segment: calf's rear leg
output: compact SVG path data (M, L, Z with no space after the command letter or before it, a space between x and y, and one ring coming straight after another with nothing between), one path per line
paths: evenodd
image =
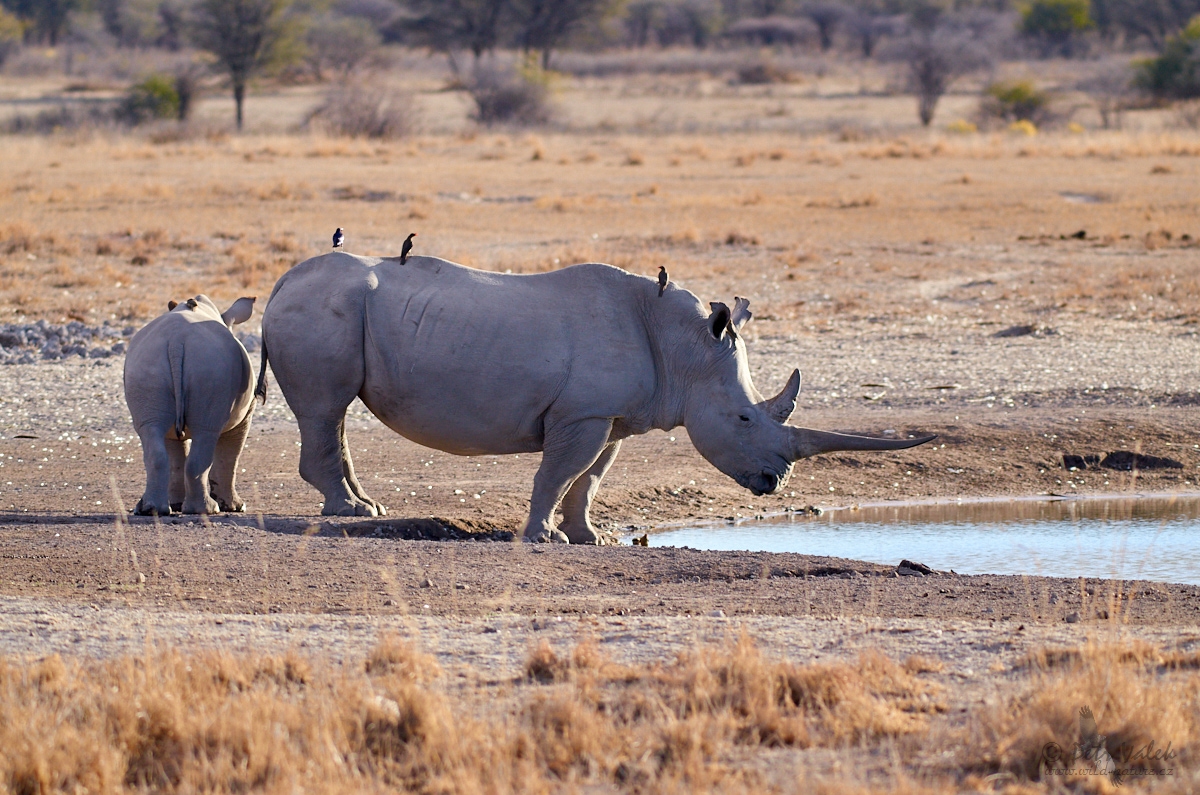
M219 504L209 495L209 474L213 463L215 451L220 435L220 430L203 430L191 429L191 443L184 469L184 480L185 494L182 510L184 514L211 514L219 511Z
M168 428L160 425L146 425L138 427L138 433L142 444L144 465L146 473L146 487L142 497L135 506L134 512L139 515L154 515L165 516L170 514L170 484L171 464L166 437Z
M212 470L210 474L210 494L217 502L222 512L242 512L246 509L244 502L237 493L235 485L238 460L250 427L250 415L243 422L222 434L217 442Z
M166 438L165 445L170 464L169 471L169 503L171 511L180 512L185 498L184 473L187 453L190 445L187 440Z

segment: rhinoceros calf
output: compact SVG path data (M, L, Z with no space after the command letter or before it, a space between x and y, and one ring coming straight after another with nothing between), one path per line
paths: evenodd
M624 437L683 425L705 459L758 495L775 491L786 483L796 459L834 450L897 450L933 439L885 440L786 427L801 383L797 370L779 396L765 400L753 387L739 330L749 319L748 300L737 299L734 310L715 302L707 312L694 294L670 284L660 298L658 282L607 265L584 264L535 275L506 275L474 270L432 257L410 257L406 263L334 253L303 261L279 279L264 313L262 365L257 393L264 396L267 361L298 420L302 441L299 473L324 495L324 514L378 515L385 507L368 496L355 475L344 431L344 415L356 396L387 426L419 444L462 455L543 452L523 533L527 539L594 543L599 539L589 520L589 506Z
M232 335L232 327L251 318L255 297L238 298L223 314L206 295L198 295L145 325L130 341L124 368L124 392L133 422L142 444L147 486L135 509L137 514L202 513L245 510L235 488L236 465L249 428L253 405L253 369L243 345Z

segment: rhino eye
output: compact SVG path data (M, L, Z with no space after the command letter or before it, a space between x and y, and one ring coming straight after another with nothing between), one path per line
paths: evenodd
M739 419L743 422L747 422L746 423L750 422L750 418L748 416L744 415L739 415Z

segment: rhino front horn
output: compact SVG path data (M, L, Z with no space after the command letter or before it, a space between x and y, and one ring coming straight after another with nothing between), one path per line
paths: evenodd
M803 428L789 427L792 438L791 460L797 460L824 453L840 451L887 451L911 448L934 440L937 435L930 435L914 439L885 439L821 431Z

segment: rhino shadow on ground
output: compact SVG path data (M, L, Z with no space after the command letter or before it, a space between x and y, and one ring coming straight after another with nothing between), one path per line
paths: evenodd
M389 517L339 520L335 517L321 517L319 521L311 517L224 513L211 515L206 521L216 524L260 528L268 532L284 535L305 535L319 537L368 537L407 540L443 540L514 541L514 531L497 528L487 523L461 519ZM115 518L112 513L70 514L46 512L0 512L0 524L42 525L111 524ZM165 517L146 517L129 514L121 517L121 521L132 526L152 526L157 522L161 527L183 531L190 526L202 525L206 519L199 515L173 515Z

